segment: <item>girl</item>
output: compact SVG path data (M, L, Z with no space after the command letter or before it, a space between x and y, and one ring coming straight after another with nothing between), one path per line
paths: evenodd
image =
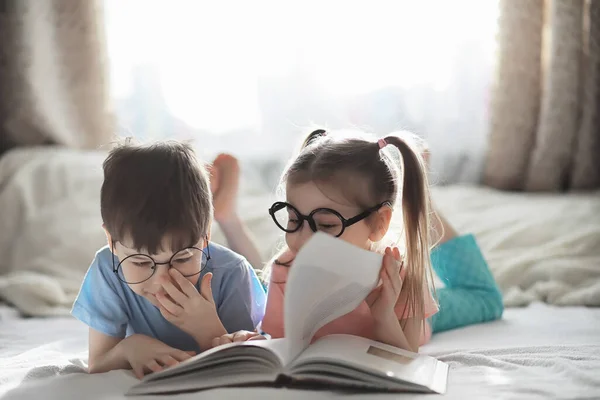
M294 256L314 231L322 230L358 246L385 254L381 272L382 285L375 289L357 309L321 328L314 338L335 333L354 334L413 351L428 340L432 331L439 331L499 318L503 311L501 295L472 235L458 237L443 219L434 218L436 230L443 229L442 243L430 254L431 243L429 235L429 200L424 158L417 149L419 144L414 136L391 136L378 140L362 137L342 137L318 129L308 136L299 155L293 160L283 175L282 183L285 187L286 202L274 203L269 212L279 228L285 231L287 248L272 262L266 312L261 329L275 338L283 336L283 303L287 273L293 265ZM402 199L401 207L404 226L402 237L403 258L397 248L388 247L394 242L390 230L392 215L399 193ZM242 331L215 339L213 345L262 337L255 332ZM437 291L440 313L430 292L430 262L446 287ZM402 168L398 165L393 148L399 152ZM430 318L427 324L422 324L426 318Z

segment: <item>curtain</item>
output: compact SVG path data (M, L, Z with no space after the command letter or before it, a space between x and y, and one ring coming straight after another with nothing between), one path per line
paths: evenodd
M16 146L31 146L47 144L56 144L77 148L95 148L110 141L112 136L112 125L107 76L104 71L107 61L105 46L103 12L103 2L99 0L17 0L0 0L0 153Z
M600 187L600 75L600 0L529 0L525 1L501 0L500 4L497 77L492 96L490 128L487 159L484 171L484 183L495 188L507 190L554 191L595 189Z

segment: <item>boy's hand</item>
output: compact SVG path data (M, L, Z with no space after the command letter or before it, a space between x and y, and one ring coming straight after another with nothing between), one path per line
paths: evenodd
M214 338L212 341L212 347L216 347L224 344L236 342L242 342L254 340L266 340L266 337L256 332L242 330L237 332L230 334L223 335L219 337Z
M210 348L211 342L213 338L227 333L217 314L211 287L212 273L205 274L201 282L201 292L197 291L196 287L176 269L172 268L168 271L179 287L178 289L171 281L163 283L163 287L168 295L158 294L157 299L160 304L160 311L164 318L192 336L203 350Z
M118 345L133 370L134 374L141 380L146 372L156 372L160 371L164 368L172 366L190 358L196 353L192 352L187 352L173 348L158 340L145 335L138 334L134 334L121 341Z
M385 252L380 273L382 283L368 295L365 301L370 308L372 316L377 323L393 320L397 321L394 309L398 300L402 287L402 280L400 276L400 272L403 264L398 248L393 248L387 247Z

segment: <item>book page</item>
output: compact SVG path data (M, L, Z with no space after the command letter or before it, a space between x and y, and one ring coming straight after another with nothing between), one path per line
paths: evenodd
M356 308L378 284L383 255L357 247L340 239L317 231L296 256L287 281L284 308L284 332L289 344L289 358L293 359L308 346L317 330L329 322L348 313Z
M146 382L160 380L180 375L184 375L196 371L213 369L217 366L223 366L227 368L243 363L254 365L253 369L267 371L274 373L278 373L283 367L287 352L287 346L284 339L274 339L270 340L258 340L225 344L211 349L197 355L176 365L154 373L147 375L140 384ZM194 379L201 379L200 374ZM207 376L204 372L202 377ZM240 374L239 378L243 378Z
M363 378L367 381L378 382L387 387L385 382L406 383L435 392L444 392L446 385L448 366L432 357L425 355L411 352L361 337L346 335L330 335L320 339L303 352L292 364L291 372L299 377L304 376L303 371L313 374L316 369L324 375L331 373L341 374L348 379L359 380Z

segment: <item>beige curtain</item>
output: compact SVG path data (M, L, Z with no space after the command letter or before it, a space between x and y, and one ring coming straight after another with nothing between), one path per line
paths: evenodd
M77 148L95 148L110 141L112 137L112 115L109 105L108 85L106 73L107 61L104 36L102 0L0 0L0 152L15 146L28 146L52 143Z
M484 183L495 188L509 190L546 191L600 189L600 0L500 0L498 72L493 95L489 148L484 175Z

